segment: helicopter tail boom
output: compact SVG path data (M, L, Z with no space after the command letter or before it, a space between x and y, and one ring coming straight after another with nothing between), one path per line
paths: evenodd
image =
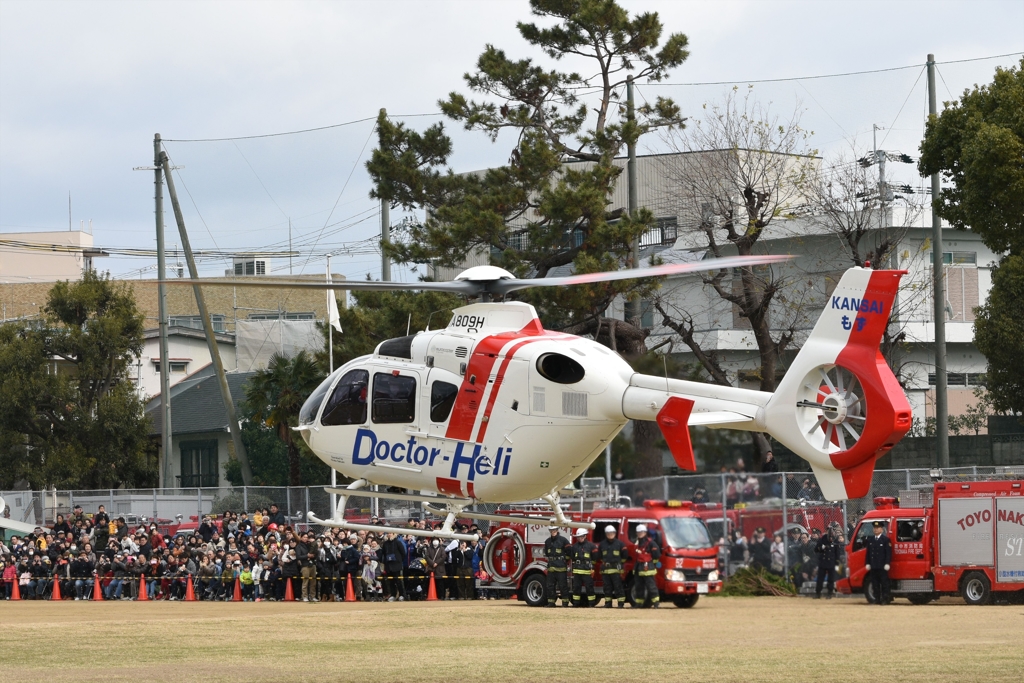
M888 324L900 279L905 271L851 268L843 275L811 333L774 393L633 374L623 398L623 414L630 419L657 421L679 467L694 471L695 461L687 427L697 425L765 432L811 464L823 494L830 500L864 497L869 492L875 460L894 446L911 427L911 411L904 392L878 349Z

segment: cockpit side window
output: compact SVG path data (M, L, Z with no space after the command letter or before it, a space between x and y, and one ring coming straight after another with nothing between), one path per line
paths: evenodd
M416 378L411 376L385 373L375 373L374 377L372 419L375 424L393 424L410 423L415 422Z
M431 387L430 416L431 421L435 423L443 423L448 420L451 412L456 401L459 389L456 385L442 381L434 381Z
M367 370L352 370L344 375L339 381L324 408L320 423L326 426L355 425L366 423L367 414L367 393L369 377Z

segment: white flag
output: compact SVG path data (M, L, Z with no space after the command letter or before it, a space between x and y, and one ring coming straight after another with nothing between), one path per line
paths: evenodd
M339 333L343 332L340 321L340 314L338 309L335 291L332 289L328 289L328 304L329 324L335 328ZM327 279L328 285L332 283L331 275L329 271L327 274Z

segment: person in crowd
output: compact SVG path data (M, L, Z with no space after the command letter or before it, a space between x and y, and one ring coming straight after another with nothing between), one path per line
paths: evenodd
M566 558L569 541L559 533L559 528L554 525L549 526L550 536L545 540L544 549L544 555L547 559L547 578L546 582L547 602L547 607L555 607L559 596L562 601L562 606L567 607L571 606L567 581L567 565Z
M776 473L779 471L779 467L772 451L768 450L765 454L762 466L762 473Z
M771 565L771 544L767 539L764 527L758 527L755 531L754 535L749 544L750 560L750 566L755 568L770 569Z
M770 572L783 577L785 569L785 547L782 534L775 532L771 546L771 557Z
M361 557L359 543L359 538L357 534L351 534L348 538L348 542L343 548L341 556L341 565L342 577L345 585L341 586L339 595L347 596L348 584L352 581L353 593L357 598L361 597L361 590L357 589L360 572Z
M83 549L79 553L77 558L71 563L70 570L70 574L73 579L73 584L75 600L89 599L92 595L95 565L89 558L87 552Z
M457 581L457 592L459 600L470 600L473 596L472 556L468 549L468 545L466 541L460 541L458 548L453 551L453 564Z
M299 563L301 579L301 598L303 602L318 602L316 591L316 557L315 544L310 541L309 532L302 534L295 548L296 559Z
M575 542L570 546L568 554L572 568L572 599L576 607L592 607L596 605L596 597L593 578L594 558L598 547L587 539L588 532L582 528L575 531Z
M406 597L405 593L403 572L405 565L407 550L403 541L394 533L387 533L379 554L379 559L382 563L385 574L385 592L388 602L394 602L395 600L404 601Z
M730 532L729 555L730 576L739 568L747 565L750 558L748 543L746 538L739 529L734 529Z
M826 599L832 599L834 591L835 577L839 566L840 552L839 537L841 533L838 523L834 522L829 527L826 534L820 537L815 545L815 551L818 556L818 563L815 598L820 600L823 584L827 580L827 590Z
M439 539L433 538L426 547L423 552L423 558L426 563L426 572L434 576L435 583L435 587L443 596L444 586L443 578L445 570L446 555L444 547L442 547Z
M639 589L637 596L637 604L641 607L659 608L660 604L660 598L655 579L657 571L657 565L660 561L661 549L658 543L648 533L648 529L645 524L641 524L636 527L637 538L634 550L635 554L635 560L634 571Z
M597 553L597 558L601 563L601 568L604 598L604 607L612 608L618 600L618 608L624 608L626 603L624 587L622 579L623 565L629 558L626 546L616 535L616 528L612 525L607 525L604 529L604 538L598 546Z
M892 548L890 540L885 531L885 523L881 521L875 521L872 525L873 536L869 537L865 543L866 550L865 563L865 568L869 573L870 582L875 598L874 604L883 605L890 603L888 574L892 558Z
M316 570L320 589L319 600L324 601L332 601L334 597L335 584L338 576L338 560L331 536L327 535L324 539L317 539L317 553Z
M813 491L811 486L811 482L809 478L805 478L802 482L801 486L797 494L797 499L804 501L809 501L813 500Z
M120 552L116 552L110 566L110 570L113 574L113 578L106 587L105 596L107 600L121 599L125 580L128 576L128 568L124 561L124 555Z

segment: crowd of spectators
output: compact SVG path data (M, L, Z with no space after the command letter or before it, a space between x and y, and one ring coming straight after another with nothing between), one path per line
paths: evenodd
M414 535L372 531L346 532L338 529L306 530L291 527L276 506L249 514L228 512L219 517L206 516L192 533L181 533L166 539L155 524L128 525L123 517L112 519L101 505L94 515L85 515L77 505L68 519L58 513L52 528L37 528L34 533L0 542L0 597L10 599L16 582L22 599L48 599L57 581L62 599L93 600L97 581L104 600L136 600L143 589L148 599L184 600L190 581L197 600L230 600L238 583L245 601L285 599L288 581L295 599L314 602L344 599L349 581L358 600L413 600L426 598L430 574L434 575L439 599L464 600L489 597L485 589L477 589L477 578L487 579L480 566L487 535L475 526L456 528L459 532L480 535L478 542L442 541ZM427 529L426 521L410 521L409 529ZM376 516L369 523L379 525Z
M786 576L798 590L806 581L813 581L817 573L819 556L818 543L822 535L822 530L813 527L809 532L793 525L785 532L788 538L784 539L782 531L774 533L769 540L764 527L758 527L749 539L738 529L732 530L728 539L719 539L720 566L728 568L727 574L731 575L742 567L762 568L779 576ZM846 535L837 527L833 532L835 540L841 548L846 544ZM845 565L846 559L841 549L839 565Z

